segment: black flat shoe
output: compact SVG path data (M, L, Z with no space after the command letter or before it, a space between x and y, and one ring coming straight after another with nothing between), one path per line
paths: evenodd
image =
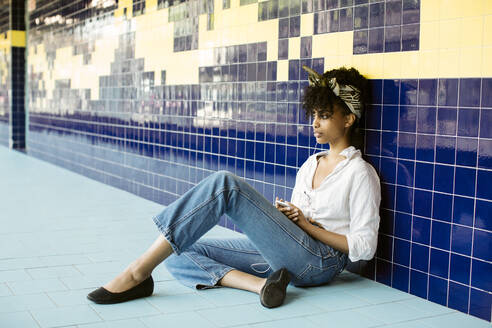
M269 276L265 284L262 288L260 292L260 301L263 306L268 308L272 308L280 306L284 302L286 295L286 289L290 281L290 275L287 269L283 268L276 271Z
M123 292L115 293L110 292L102 287L99 288L87 295L88 299L98 304L112 304L124 302L152 295L154 286L154 282L151 275L150 277L143 281L139 284L128 290Z

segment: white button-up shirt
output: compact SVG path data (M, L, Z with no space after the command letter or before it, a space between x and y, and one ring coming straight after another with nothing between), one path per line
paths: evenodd
M380 219L379 208L381 199L379 178L373 167L362 159L360 151L351 146L343 150L340 154L345 157L316 189L312 188L313 177L317 167L319 156L327 154L329 150L314 154L308 158L298 171L295 185L292 195L291 202L302 210L304 215L313 219L322 225L326 230L345 235L347 239L349 251L349 259L353 262L360 260L369 260L373 258L377 247L378 233Z

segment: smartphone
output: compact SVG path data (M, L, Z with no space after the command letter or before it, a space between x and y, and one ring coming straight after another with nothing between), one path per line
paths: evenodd
M280 205L280 206L289 208L290 210L290 207L288 203L278 200L274 201L276 202L276 204Z

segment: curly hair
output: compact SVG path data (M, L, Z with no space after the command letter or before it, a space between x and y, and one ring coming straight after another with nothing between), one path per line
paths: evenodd
M316 112L329 117L334 114L334 105L342 109L344 115L349 115L351 111L342 99L335 95L333 91L328 87L310 85L305 88L302 103L307 118L313 117ZM361 92L362 108L364 113L365 106L370 102L370 86L369 81L354 68L348 68L342 67L337 69L333 69L324 73L323 78L331 78L335 77L338 83L344 85L351 85L355 87ZM351 143L361 148L363 144L363 135L360 129L362 119L357 119L352 126L350 131Z

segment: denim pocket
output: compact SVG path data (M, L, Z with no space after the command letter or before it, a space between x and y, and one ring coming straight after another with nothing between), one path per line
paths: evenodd
M327 267L322 268L314 266L310 264L307 265L306 269L301 272L295 279L294 285L299 286L314 286L324 284L328 282L335 276L338 271L338 260L331 265Z

